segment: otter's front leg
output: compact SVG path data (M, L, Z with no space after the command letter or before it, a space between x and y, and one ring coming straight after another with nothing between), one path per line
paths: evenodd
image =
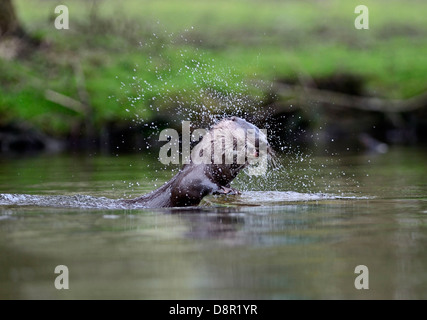
M220 188L212 193L215 195L237 195L241 194L241 192L233 188L222 186L220 186Z

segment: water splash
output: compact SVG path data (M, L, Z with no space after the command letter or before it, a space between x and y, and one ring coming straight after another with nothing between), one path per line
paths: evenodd
M125 209L126 207L121 204L116 200L103 197L97 197L82 195L74 195L70 196L64 195L47 195L49 196L41 195L15 194L0 194L0 206L28 206L49 207L70 208L93 209Z
M302 193L290 191L267 191L262 193L261 205L273 205L286 204L292 202L304 202L313 201L332 200L367 199L367 197L345 196L323 193ZM260 192L252 191L246 191L239 197L238 201L247 205L256 204L260 204Z
M193 128L203 128L207 129L219 120L227 116L238 116L246 119L251 122L259 122L266 117L265 107L261 107L264 99L261 93L265 88L266 84L261 82L255 84L245 81L244 76L235 70L232 66L217 62L211 52L205 49L199 51L200 43L192 40L194 27L179 34L169 33L165 30L160 32L160 28L140 44L140 50L141 56L146 57L130 69L130 75L125 79L119 79L121 89L127 98L123 106L134 126L144 128L144 134L146 138L146 149L141 151L143 158L147 153L158 157L159 145L152 142L158 141L158 135L165 127L179 129L184 121L191 121ZM177 172L178 167L170 166L164 166L164 170Z
M169 33L165 31L154 32L151 37L140 43L141 55L148 57L142 62L134 66L128 79L122 79L121 87L127 97L127 102L124 106L135 125L145 127L149 132L148 139L157 138L162 126L180 128L183 121L190 121L195 128L207 128L220 119L232 115L241 117L257 124L262 123L264 128L268 129L268 135L271 139L279 135L279 130L289 130L281 124L275 126L268 123L274 113L266 105L266 100L275 98L263 96L271 84L259 80L249 82L231 66L218 63L208 49L199 50L200 43L192 40L192 29L179 34ZM270 190L283 191L292 190L307 193L334 191L337 184L342 183L342 177L333 177L325 171L331 166L327 163L320 165L313 163L313 157L287 142L275 138L275 147L284 154L279 158L274 160L265 176L239 175L234 184L244 191L257 190L261 191ZM148 143L145 152L150 153L159 151ZM164 170L178 171L179 167L165 166ZM292 135L304 134L303 130L298 127ZM301 119L295 119L297 124Z
M17 194L0 194L0 206L13 207L20 207L24 206L31 207L44 207L67 208L90 209L115 210L125 210L144 209L143 206L136 204L125 204L119 199L113 199L102 197L97 197L82 195L39 195ZM368 199L365 197L358 197L350 196L346 197L330 194L319 193L315 194L311 193L286 192L276 191L261 192L255 191L247 191L240 195L227 200L228 205L248 206L261 205L265 206L272 205L281 205L293 202L301 202L325 200L350 199ZM214 200L213 205L221 205L221 201L215 202Z
M258 88L245 81L243 75L239 74L232 66L219 64L208 50L199 50L199 46L191 41L191 34L188 30L178 35L172 33L162 32L153 33L152 37L140 44L141 54L146 55L147 59L133 68L133 75L126 80L122 80L121 87L128 97L128 103L125 107L132 117L136 124L145 126L158 131L158 125L150 119L157 118L167 118L168 125L174 127L180 126L182 121L190 121L197 127L207 127L218 119L228 115L235 115L247 118L260 117L266 112L258 108L263 101L261 95L253 94Z

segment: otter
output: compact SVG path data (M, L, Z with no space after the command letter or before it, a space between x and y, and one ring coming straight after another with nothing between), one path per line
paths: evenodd
M241 193L230 187L230 184L240 171L249 165L250 157L256 158L260 156L260 145L266 146L267 156L272 155L272 150L267 140L266 134L254 125L236 116L230 118L226 118L213 125L206 135L195 146L192 151L192 155L196 155L196 159L191 159L189 163L185 164L173 178L158 189L134 199L123 200L125 204L138 205L149 208L198 206L205 196L212 194L234 195ZM229 138L233 145L223 148L221 138ZM220 139L221 143L220 154L215 157L216 145ZM254 134L255 140L246 139L249 131ZM240 155L240 161L237 160Z

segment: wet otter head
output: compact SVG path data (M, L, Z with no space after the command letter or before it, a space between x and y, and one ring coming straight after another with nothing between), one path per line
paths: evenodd
M215 164L227 164L233 167L244 167L250 164L255 159L261 156L272 156L272 150L267 139L266 130L260 130L259 128L243 119L233 116L234 117L224 119L215 124L197 145L193 148L192 155L192 159L194 163Z
M243 119L234 116L234 117L224 119L215 124L197 145L192 149L192 164L199 164L203 163L210 171L214 179L222 185L229 185L230 183L242 169L249 167L249 173L259 175L265 173L267 161L273 153L267 139L266 130L261 130L257 127Z

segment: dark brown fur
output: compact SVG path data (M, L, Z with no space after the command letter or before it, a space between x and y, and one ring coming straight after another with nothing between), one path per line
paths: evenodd
M127 204L139 205L152 208L157 207L174 207L197 206L206 195L213 194L236 194L239 192L229 187L230 183L247 164L240 164L236 163L228 164L213 164L213 162L208 164L195 164L192 160L189 164L185 164L177 174L168 182L159 188L147 194L137 198L129 200L122 200ZM225 127L228 129L240 128L245 130L254 129L259 136L259 129L255 126L237 117L223 120L213 127L210 132ZM207 144L212 143L206 136L195 146L200 149Z

